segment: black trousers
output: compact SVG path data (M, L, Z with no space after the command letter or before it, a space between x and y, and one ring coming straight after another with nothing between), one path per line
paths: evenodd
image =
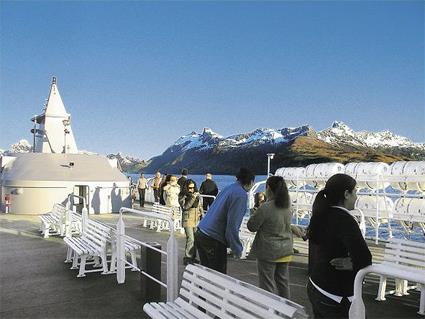
M308 297L312 306L313 310L314 318L335 318L348 319L349 310L351 303L345 296L342 300L340 304L324 295L319 291L315 288L309 280L307 285L307 289Z
M200 260L200 264L202 265L220 272L226 274L227 270L227 247L222 243L204 234L198 229L195 234L195 245L199 255Z
M205 197L201 200L203 200L203 207L204 213L207 212L208 209L211 205L214 200L213 198Z
M140 207L144 207L145 201L145 189L140 189L140 188L138 189L139 195L139 199Z
M154 194L154 198L155 202L159 202L160 196L160 190L155 188L153 190Z

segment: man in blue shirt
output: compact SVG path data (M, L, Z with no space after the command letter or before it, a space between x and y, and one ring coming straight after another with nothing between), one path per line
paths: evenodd
M243 249L242 244L239 238L239 231L242 220L247 211L248 205L248 196L247 192L251 189L254 183L255 176L249 169L241 168L236 177L237 181L223 189L218 195L201 221L195 234L195 244L199 254L200 260L202 265L226 274L227 268L227 247L230 247L236 257L240 257Z

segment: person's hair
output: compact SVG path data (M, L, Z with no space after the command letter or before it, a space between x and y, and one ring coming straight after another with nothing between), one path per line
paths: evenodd
M345 174L336 174L330 177L326 183L325 188L318 192L314 201L312 209L312 216L308 228L308 236L313 242L320 243L326 231L325 225L328 217L330 207L341 204L345 199L345 191L352 192L355 188L356 184L356 180L350 176Z
M263 192L257 192L259 193L255 193L254 198L254 207L258 208L260 204L260 196L261 194L264 198L264 201L266 201L266 194Z
M186 176L188 175L188 169L184 168L181 170L181 175Z
M254 181L255 180L255 176L253 172L246 168L240 168L240 169L236 176L237 180L243 185L248 185Z
M191 179L188 179L184 185L184 189L185 193L188 193L189 191L189 185L192 184L194 185L194 192L198 192L198 190L197 185L195 181Z
M287 186L285 181L284 181L283 177L279 176L271 176L267 179L266 184L266 186L268 186L274 196L275 205L280 208L289 208L290 204L290 199Z
M165 179L164 177L162 184L160 186L162 189L166 184L167 186L167 184L171 179L172 175L165 175Z

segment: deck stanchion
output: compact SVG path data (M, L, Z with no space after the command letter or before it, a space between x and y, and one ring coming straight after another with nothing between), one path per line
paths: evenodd
M124 241L125 229L125 225L123 220L121 210L120 213L119 219L117 225L117 281L120 285L121 284L125 282L125 252Z
M161 250L161 244L155 242L151 243L146 243L150 246L141 246L141 268L142 272L141 277L141 288L143 305L145 303L156 301L160 301L161 297L161 285L145 275L145 273L154 278L160 281L161 279L161 253L156 250L152 249L153 248ZM168 292L169 287L167 287Z
M174 233L174 228L170 224L171 233L169 239L167 243L167 301L174 301L178 296L178 249L176 239Z

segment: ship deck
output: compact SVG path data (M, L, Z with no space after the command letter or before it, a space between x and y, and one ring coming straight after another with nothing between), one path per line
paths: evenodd
M70 265L64 263L66 248L61 238L55 237L44 239L39 234L39 217L35 216L0 214L0 318L147 318L142 309L140 277L140 273L127 270L125 284L118 285L115 275L102 275L98 273L90 273L84 278L76 278L77 271L69 269ZM377 276L369 276L364 286L364 297L368 318L423 318L415 312L418 312L420 292L411 289L409 296L397 297L392 295L387 297L387 301L379 302L374 300L377 290L379 281ZM290 280L292 300L306 307L307 311L311 316L311 307L306 294L307 272L307 244L301 241L296 241L296 246L300 251L294 258L290 265ZM164 248L168 237L168 233L159 233L141 228L142 221L140 216L125 215L126 230L128 235L146 242L159 242ZM229 257L228 274L242 280L253 284L257 284L256 260L236 260ZM110 225L115 225L118 218L117 214L91 216L91 218L99 220ZM382 258L383 248L370 243L375 262ZM177 239L179 250L179 257L183 254L185 239L183 235L178 234ZM180 257L179 274L185 270ZM394 287L393 281L389 280L388 288ZM165 263L162 275L165 279Z

